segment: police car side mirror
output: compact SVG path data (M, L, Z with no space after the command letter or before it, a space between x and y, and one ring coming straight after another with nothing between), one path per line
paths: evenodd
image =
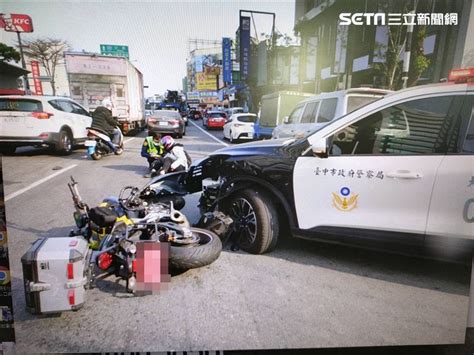
M328 139L326 138L319 138L311 147L313 154L321 158L327 158L328 156L329 148L328 143Z
M288 124L289 122L289 116L285 116L283 122L285 123L283 124Z

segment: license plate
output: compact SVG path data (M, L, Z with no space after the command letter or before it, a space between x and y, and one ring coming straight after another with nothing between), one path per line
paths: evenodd
M84 144L87 147L95 147L97 143L96 142L95 140L86 140Z
M159 125L162 126L166 126L169 124L166 122L159 122Z

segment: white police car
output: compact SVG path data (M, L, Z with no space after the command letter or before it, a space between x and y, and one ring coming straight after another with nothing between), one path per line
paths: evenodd
M275 247L282 225L288 223L293 236L335 242L344 242L388 248L394 252L400 245L404 251L421 252L427 245L443 249L453 246L466 250L474 239L474 69L452 71L448 83L414 87L396 92L333 121L304 139L286 141L281 139L243 144L222 149L195 164L183 179L188 192L200 191L202 179L213 178L219 183L204 190L201 203L204 212L216 209L228 213L234 220L233 235L243 249L253 253L263 253Z

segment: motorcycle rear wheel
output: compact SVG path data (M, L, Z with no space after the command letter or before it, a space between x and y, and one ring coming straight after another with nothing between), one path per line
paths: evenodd
M200 243L178 246L172 244L170 250L170 266L175 269L184 270L192 269L202 267L210 264L218 258L222 250L222 245L221 241L217 235L207 230L196 228L191 228L192 232L199 235Z
M91 154L91 158L94 160L100 160L102 158L102 154L96 151L97 152L95 152Z
M123 147L123 142L120 146L120 148L119 146L115 152L115 155L120 155L122 154L124 150Z

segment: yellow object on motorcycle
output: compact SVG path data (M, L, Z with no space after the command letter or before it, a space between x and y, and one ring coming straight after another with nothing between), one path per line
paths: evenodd
M91 228L91 235L90 239L89 246L92 250L98 250L100 246L100 244L103 238L112 231L112 227L104 227L100 228L101 227L95 226L99 228L96 228L97 229ZM126 215L122 215L124 216L117 217L115 221L115 225L116 224L120 222L124 223L128 226L129 226L133 225L133 221L129 219ZM108 207L106 203L102 203L99 207Z

